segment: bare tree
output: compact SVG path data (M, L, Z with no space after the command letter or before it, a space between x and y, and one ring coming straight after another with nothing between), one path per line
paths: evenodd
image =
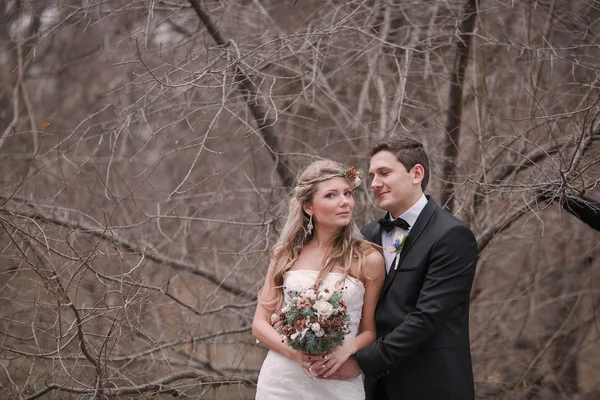
M554 205L537 201L541 189L560 199L584 193L597 198L599 125L596 5L583 1L455 1L403 2L384 0L352 1L140 1L80 2L57 0L49 3L22 1L0 2L0 246L0 397L19 399L52 398L148 398L172 395L191 398L251 398L265 350L251 339L250 328L258 291L285 212L285 198L298 170L312 159L326 157L367 169L369 147L380 138L401 134L423 140L431 156L433 171L430 193L469 225L477 235L481 256L472 297L472 343L478 398L573 399L600 390L594 376L598 345L598 235ZM358 221L362 224L381 212L365 192L359 194Z

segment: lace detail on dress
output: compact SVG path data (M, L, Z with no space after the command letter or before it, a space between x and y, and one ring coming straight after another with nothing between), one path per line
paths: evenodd
M317 400L321 399L334 400L363 400L365 396L362 379L360 376L354 379L345 381L335 380L309 379L304 373L299 364L273 351L269 351L260 371L257 387L256 399L261 400L283 399L288 400ZM350 331L345 337L346 340L354 338L357 333L361 318L365 289L361 281L350 276L341 282L343 275L339 273L331 273L326 276L320 289L329 286L343 290L342 298L346 301L348 314L350 319L349 325ZM306 270L295 270L286 272L284 284L286 290L304 291L312 287L320 271ZM285 303L290 300L286 292Z

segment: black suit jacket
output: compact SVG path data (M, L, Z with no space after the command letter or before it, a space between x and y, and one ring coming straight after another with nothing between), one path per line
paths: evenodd
M563 203L563 208L574 215L582 221L594 229L600 231L600 202L584 196L577 197L573 196L574 197L567 197Z
M401 253L397 270L391 269L387 276L376 309L377 341L356 353L356 358L365 376L365 387L368 400L375 400L375 391L385 391L389 399L414 400L474 400L474 389L469 338L469 306L471 289L478 257L477 243L473 234L461 221L439 208L429 196L428 202L409 233ZM366 239L381 245L381 228L375 220L361 231Z

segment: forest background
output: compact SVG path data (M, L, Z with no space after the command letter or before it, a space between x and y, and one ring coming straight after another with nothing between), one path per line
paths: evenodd
M367 170L369 148L375 141L400 134L423 141L431 157L432 177L428 192L438 203L467 223L477 236L481 256L472 293L471 342L478 399L600 399L599 234L559 207L566 195L585 194L599 198L600 3L595 0L369 0L355 1L315 0L0 0L0 397L4 399L253 398L258 371L266 350L255 343L250 330L258 292L285 213L285 197L298 171L310 161L325 157ZM365 185L357 195L357 222L360 226L381 214ZM553 203L535 201L544 189L556 197Z

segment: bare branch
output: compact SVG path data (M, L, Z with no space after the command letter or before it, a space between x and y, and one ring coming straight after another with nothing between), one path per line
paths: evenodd
M234 376L226 377L212 377L200 372L192 371L186 371L167 376L147 384L127 387L114 388L105 388L99 391L92 389L75 388L55 383L48 383L45 388L34 394L25 398L27 400L34 400L50 392L55 390L79 394L91 394L111 396L128 395L136 395L150 393L153 395L164 394L169 394L176 397L181 395L180 391L168 386L183 380L191 380L197 384L216 387L226 385L237 385L241 384L248 385L256 385L257 378L238 377Z
M97 237L110 243L118 245L127 251L137 254L144 254L150 260L154 261L160 265L167 265L177 270L185 271L203 278L211 282L224 291L252 300L256 298L257 294L218 278L215 274L193 263L173 259L158 252L150 252L144 251L141 247L127 239L119 237L110 227L96 227L84 222L73 219L67 219L59 215L48 211L40 209L33 203L27 203L27 205L33 208L36 212L18 212L22 215L31 218L48 222L56 225L75 230ZM13 211L1 208L0 211L12 213Z
M286 155L281 149L278 139L273 129L274 126L277 121L271 114L265 100L260 94L259 90L255 83L247 76L239 64L235 66L235 80L240 86L247 104L253 115L258 128L259 132L268 148L275 165L277 171L284 187L292 187L295 178ZM188 0L198 16L207 29L209 33L216 43L224 48L229 46L231 42L225 39L212 21L207 13L202 8L198 0Z

